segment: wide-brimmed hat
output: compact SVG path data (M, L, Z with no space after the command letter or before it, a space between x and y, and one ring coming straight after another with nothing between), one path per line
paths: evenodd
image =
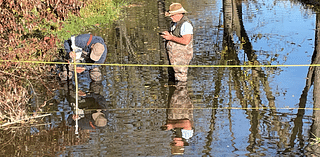
M107 122L107 118L106 120L105 115L100 111L102 110L98 110L98 112L92 114L92 117L94 121L94 124L99 127L103 127L106 126Z
M170 16L180 13L186 13L188 12L184 9L180 3L172 3L169 8L169 11L167 12L165 12L165 16Z
M100 43L97 43L95 44L91 47L92 49L90 56L90 58L94 61L98 61L101 57L105 49L104 45Z

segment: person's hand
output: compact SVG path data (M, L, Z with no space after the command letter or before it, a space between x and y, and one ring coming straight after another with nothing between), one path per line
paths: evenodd
M80 119L79 115L73 114L72 117L73 120L75 121Z
M76 67L76 71L77 73L81 73L86 70L85 69L84 67Z
M68 56L74 60L76 56L75 52L73 51L72 51L68 54L70 55Z
M161 33L165 34L160 36L167 40L172 40L173 38L173 36L167 31L165 31Z
M166 124L167 128L166 130L170 130L174 128L172 124Z

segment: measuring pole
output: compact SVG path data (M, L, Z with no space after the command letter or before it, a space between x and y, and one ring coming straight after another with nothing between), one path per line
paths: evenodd
M76 122L75 129L75 133L77 136L79 132L78 131L78 115L79 117L78 111L79 113L78 109L79 111L78 106L78 82L77 75L76 66L75 62L76 64L76 59L74 59L74 69L75 79L76 93L76 103L75 101L76 105L75 104L76 108L76 112L75 110L76 114Z

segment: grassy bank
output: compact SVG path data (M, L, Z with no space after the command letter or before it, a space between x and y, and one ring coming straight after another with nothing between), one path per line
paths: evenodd
M0 126L10 122L20 121L25 119L29 119L30 115L27 111L28 107L28 103L30 99L34 99L38 108L46 105L46 100L50 100L56 87L54 71L54 66L44 64L36 63L38 61L51 61L58 56L58 50L62 41L68 38L73 34L78 34L80 31L95 25L104 25L111 22L117 18L120 12L120 7L124 4L122 0L72 0L64 2L57 0L43 1L45 0L32 0L34 1L18 0L14 1L8 0L0 1L0 43L2 47L0 50L0 61L1 59L0 69ZM43 98L38 98L39 93L46 93L47 96ZM18 61L33 61L33 63L15 62Z
M72 14L66 21L63 28L57 34L59 39L64 40L68 39L71 35L78 34L82 30L96 26L104 25L110 23L118 18L120 11L121 7L125 5L125 0L93 0L89 1L86 1L86 5L84 9L81 9L78 15Z

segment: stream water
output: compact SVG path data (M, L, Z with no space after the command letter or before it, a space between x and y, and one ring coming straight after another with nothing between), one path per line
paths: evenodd
M103 80L99 82L92 82L87 71L79 75L79 89L86 94L79 96L78 105L83 112L80 119L73 118L75 111L75 81L62 82L55 92L55 96L47 102L48 106L43 110L52 115L42 118L44 124L25 128L23 132L7 133L8 142L2 145L1 155L6 156L171 156L179 155L194 156L304 156L318 153L313 149L318 144L311 144L313 135L319 135L315 121L317 114L313 99L313 86L303 94L306 84L309 67L315 47L316 14L298 1L278 0L244 1L220 0L181 0L182 5L188 11L187 15L194 25L194 55L190 65L199 65L189 68L187 85L174 85L169 81L168 67L156 66L101 66ZM157 33L167 28L169 20L158 13L162 6L155 0L138 0L123 11L123 18L115 22L112 27L99 27L89 32L104 38L108 47L107 64L167 65L167 60L162 38ZM222 65L279 65L271 67L228 67ZM98 111L102 113L101 123L97 124L92 118ZM164 4L167 10L172 1L166 0ZM192 126L192 131L181 126ZM214 67L203 67L210 64Z

